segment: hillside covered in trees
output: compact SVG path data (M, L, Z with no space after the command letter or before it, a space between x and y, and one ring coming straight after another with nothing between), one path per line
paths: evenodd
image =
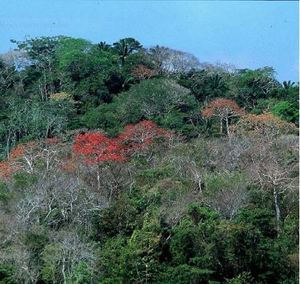
M193 283L226 283L237 284L260 283L298 283L298 100L299 84L289 81L279 83L271 66L258 69L237 69L232 66L202 63L191 54L161 46L146 48L134 38L124 38L112 44L104 42L94 44L86 40L59 36L35 38L15 43L16 49L0 56L0 284L42 283L161 283L166 284Z

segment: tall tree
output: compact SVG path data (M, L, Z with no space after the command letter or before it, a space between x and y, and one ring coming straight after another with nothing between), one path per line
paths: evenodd
M31 91L34 93L39 93L41 101L46 101L49 95L57 91L57 84L59 87L59 82L57 82L56 71L56 66L57 62L56 57L56 51L58 47L61 42L67 39L67 37L61 36L56 36L54 37L42 37L38 38L28 39L24 41L17 41L13 40L12 42L17 44L19 50L28 56L28 64L31 68L35 70L34 75L35 73L36 79L32 81L34 82L34 90ZM29 75L30 73L26 74Z
M141 49L142 47L142 46L138 41L133 38L125 38L123 39L122 39L117 42L113 43L113 46L114 48L117 52L121 61L121 66L124 66L126 58L131 54Z

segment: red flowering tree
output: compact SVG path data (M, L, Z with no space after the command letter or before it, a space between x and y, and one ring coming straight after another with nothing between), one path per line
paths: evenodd
M82 156L83 156L85 161L90 164L98 164L103 162L112 161L122 161L125 159L121 152L121 148L115 140L111 139L100 133L92 133L80 134L76 137L73 146L73 152Z
M128 170L131 167L124 167L120 166L120 163L106 163L109 162L123 162L128 158L136 154L142 153L159 138L168 138L172 136L171 133L159 127L154 123L150 121L142 121L134 125L127 125L122 133L116 138L110 138L100 133L91 133L81 134L75 137L72 149L75 154L74 158L78 157L82 158L86 162L82 164L83 174L84 172L83 178L91 184L94 184L93 173L95 173L97 180L97 189L109 190L109 201L115 193L119 192L123 185L131 181L131 175ZM75 170L71 163L69 168L69 164L66 170L72 172Z
M73 145L72 149L74 153L78 156L83 159L88 166L84 171L84 173L87 168L88 172L84 176L85 179L89 179L89 178L93 172L96 174L97 185L97 189L105 188L105 181L109 179L113 176L113 180L109 183L111 187L109 197L111 199L113 192L119 191L120 184L115 182L117 176L113 173L115 168L110 166L108 167L102 167L103 164L109 162L121 162L125 160L125 158L122 153L122 147L118 144L116 139L111 139L99 132L93 133L80 134L76 136ZM109 171L109 174L106 172Z
M124 145L123 148L126 152L126 153L131 155L142 151L148 148L152 144L156 141L160 139L170 139L173 137L172 133L164 129L159 127L152 121L145 120L135 124L130 124L125 127L123 132L119 135L118 140L120 144Z
M229 126L229 122L230 118L240 116L244 114L244 110L241 109L234 100L220 98L212 101L202 112L202 116L207 118L211 118L215 117L219 118L220 124L220 132L222 135L223 131L223 125L225 122L225 130L228 136L230 136Z

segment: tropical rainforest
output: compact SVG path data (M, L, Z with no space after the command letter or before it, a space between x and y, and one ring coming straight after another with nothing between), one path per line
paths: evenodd
M298 283L298 100L299 84L291 81L278 82L274 68L239 69L229 65L200 62L196 57L189 53L158 45L147 48L134 38L125 38L111 44L105 42L93 43L89 41L65 36L30 38L22 41L12 40L16 48L0 56L0 284L37 283L108 283L154 283L171 284L224 283L237 284L260 283Z

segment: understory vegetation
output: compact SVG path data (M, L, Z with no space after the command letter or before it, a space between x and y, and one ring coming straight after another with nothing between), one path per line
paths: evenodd
M188 53L161 46L145 48L136 39L126 38L112 44L102 42L95 44L83 39L59 36L35 38L20 42L14 41L16 49L0 56L0 284L42 283L161 283L165 284L192 283L227 283L234 284L263 283L298 283L298 100L299 84L289 81L279 83L271 66L258 69L237 69L232 66L200 63L196 57Z

